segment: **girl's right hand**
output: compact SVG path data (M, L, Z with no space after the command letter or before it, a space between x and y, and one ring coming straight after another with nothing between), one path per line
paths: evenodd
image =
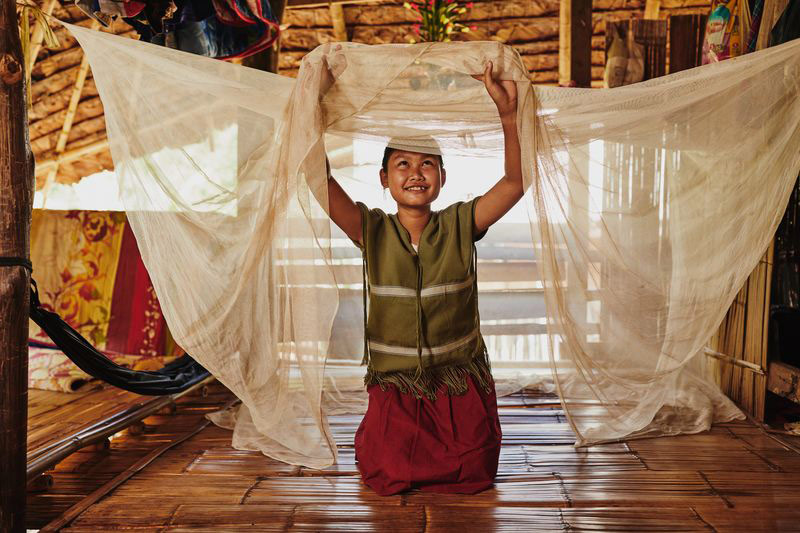
M320 90L320 98L328 92L335 82L345 69L347 65L345 56L341 52L342 46L338 44L332 48L332 52L322 58L323 69Z

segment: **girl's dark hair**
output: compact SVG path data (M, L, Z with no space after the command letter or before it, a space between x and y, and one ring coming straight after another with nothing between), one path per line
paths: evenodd
M384 151L382 162L382 168L384 172L388 172L388 161L390 156L392 152L399 149L387 146ZM438 154L430 154L438 158L439 162L441 168L444 168L444 165L442 156Z

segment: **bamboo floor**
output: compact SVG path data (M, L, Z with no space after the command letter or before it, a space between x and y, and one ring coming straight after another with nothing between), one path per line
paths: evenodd
M504 437L496 486L476 496L444 495L416 492L380 498L360 483L352 447L359 416L335 416L329 421L340 451L340 463L322 471L279 463L258 453L233 450L230 446L231 432L204 423L203 415L232 399L220 385L213 385L209 396L188 396L178 400L176 413L148 417L145 432L135 435L125 431L114 438L109 449L76 452L51 471L55 484L48 492L29 492L29 528L40 528L49 522L72 533L107 531L200 532L261 531L518 532L583 531L657 532L718 531L771 532L800 531L800 439L779 438L746 421L723 424L699 435L639 440L574 449L572 435L557 400L526 391L499 400ZM106 494L96 489L120 474L126 480ZM76 504L68 514L71 521L50 522ZM153 460L142 467L142 456Z
M150 401L151 399L107 385L101 385L80 392L66 393L32 389L28 389L28 434L27 447L29 455L51 443L74 434L83 429L134 406Z

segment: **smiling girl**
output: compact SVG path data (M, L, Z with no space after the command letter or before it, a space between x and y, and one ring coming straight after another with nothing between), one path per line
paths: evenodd
M447 179L441 154L412 151L390 141L385 151L380 172L381 184L398 204L396 215L353 202L331 175L328 179L329 206L331 219L361 248L365 263L365 361L369 406L355 436L356 457L363 481L376 492L384 496L415 488L437 492L475 493L491 486L497 470L501 436L494 385L479 322L475 242L522 197L523 189L517 122L517 92L515 82L494 80L491 61L480 76L499 113L505 138L505 175L487 193L468 202L459 202L437 212L430 208Z

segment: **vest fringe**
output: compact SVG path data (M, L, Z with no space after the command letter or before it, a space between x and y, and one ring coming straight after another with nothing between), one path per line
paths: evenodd
M468 390L467 375L472 376L474 382L488 393L491 392L492 377L490 364L486 347L482 342L480 351L473 356L469 363L462 365L452 365L422 369L421 373L419 368L407 371L383 372L378 372L368 367L364 380L366 386L379 385L383 391L389 385L395 385L403 394L412 393L417 400L424 396L434 402L437 398L437 392L442 385L447 385L447 394L453 396L464 395Z

